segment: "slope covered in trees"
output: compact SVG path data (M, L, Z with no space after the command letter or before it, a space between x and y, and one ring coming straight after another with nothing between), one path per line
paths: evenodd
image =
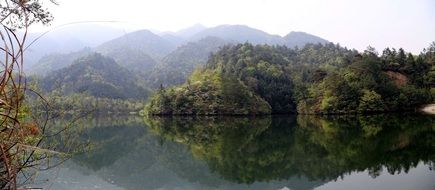
M124 47L125 48L114 48L111 53L107 54L107 56L112 58L121 66L132 72L144 73L156 66L158 62L146 53L142 51L137 49Z
M307 44L310 43L315 44L320 43L324 44L328 43L328 41L317 36L312 35L304 32L290 32L290 33L283 37L285 41L284 45L285 44L288 47L303 47Z
M185 45L179 47L164 58L160 64L156 65L153 69L146 73L147 74L145 77L148 85L152 88L157 88L161 85L167 86L183 84L190 75L194 70L196 68L205 65L209 56L223 46L230 42L214 37L207 37L196 42L190 42Z
M149 91L137 83L138 78L132 73L119 65L112 59L93 52L91 55L78 59L70 66L50 74L43 78L41 86L46 92L59 91L64 95L71 95L77 93L85 93L91 96L95 97L117 99L127 99L131 98L136 99L146 99Z
M225 78L221 77L219 73L212 71L196 71L189 79L189 83L179 88L173 88L166 90L162 88L157 92L158 95L153 98L147 108L147 112L152 113L156 113L162 115L169 115L173 114L180 115L190 115L194 114L207 115L244 115L251 114L255 115L262 114L270 114L270 108L269 104L249 90L248 87L240 83L237 78L231 77Z
M92 53L92 50L89 48L85 48L81 50L76 52L72 52L67 54L56 53L44 56L37 62L30 72L30 74L36 75L43 76L57 70L70 66L75 60L88 55Z
M431 89L431 93L434 98L435 96L435 42L433 42L429 48L425 49L423 53L424 59L425 60L430 64L430 69L426 77L427 78L422 78L427 82Z
M226 46L210 57L206 66L195 73L185 85L177 88L163 89L153 97L147 108L150 114L197 114L201 115L218 114L240 114L228 109L219 109L212 106L216 100L208 97L219 97L226 96L225 100L235 101L241 110L248 114L273 113L305 113L328 114L361 113L386 112L404 110L411 110L431 101L429 77L432 60L430 49L418 56L405 53L404 49L394 50L386 49L381 56L372 47L363 52L352 51L333 44L326 44L308 45L301 49L290 49L283 46L253 45L247 43L231 46ZM251 109L251 105L260 104L265 100L271 110L259 112ZM250 93L257 98L237 98ZM227 84L207 82L211 80L226 81ZM229 88L225 91L215 89L223 89L229 85L237 88ZM207 113L201 110L207 106ZM194 96L200 92L201 96ZM207 76L211 73L213 77Z

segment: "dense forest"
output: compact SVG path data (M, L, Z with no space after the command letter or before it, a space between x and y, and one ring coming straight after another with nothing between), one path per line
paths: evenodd
M73 61L69 66L40 77L31 78L32 83L45 94L46 99L51 107L51 111L71 113L78 112L110 113L127 114L131 112L138 112L143 109L144 103L147 99L151 91L142 84L139 74L132 72L116 63L113 59L102 55L98 53L90 53ZM40 107L37 101L38 97L28 96L28 103L40 110L46 110ZM63 60L60 56L54 59ZM69 56L64 59L70 59Z
M58 90L62 91L64 95L69 95L75 93L87 93L95 97L106 98L111 98L126 99L131 98L140 99L146 99L149 92L148 90L137 83L138 77L126 69L120 66L111 58L105 57L97 53L95 53L76 60L75 63L68 67L55 72L41 80L41 87L47 91L52 92L50 91Z
M348 49L332 43L326 44L313 44L307 45L302 48L288 48L284 46L254 45L247 43L243 44L224 46L210 57L206 65L193 73L183 86L167 88L161 87L151 99L146 108L147 113L159 115L177 114L186 115L214 115L237 114L254 115L271 113L276 114L301 113L306 114L338 114L387 112L413 110L424 104L430 103L434 94L435 62L435 42L418 56L406 52L401 47L399 50L387 48L380 54L373 48L369 47L363 52Z

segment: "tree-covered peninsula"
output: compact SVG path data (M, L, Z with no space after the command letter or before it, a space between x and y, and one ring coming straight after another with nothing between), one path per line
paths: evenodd
M206 65L196 70L184 85L176 87L167 88L161 87L151 99L145 109L147 113L157 115L249 115L298 113L303 114L339 114L388 112L413 110L432 101L434 95L435 79L435 43L418 55L405 52L401 47L399 50L387 48L381 53L370 47L363 52L348 49L335 44L310 44L300 49L281 46L245 44L229 45L223 47L217 52L211 55Z

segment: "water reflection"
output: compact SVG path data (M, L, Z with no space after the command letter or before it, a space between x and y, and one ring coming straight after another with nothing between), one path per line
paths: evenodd
M424 163L423 168L434 167L435 155L435 118L430 116L389 115L379 116L321 118L310 116L286 117L242 118L226 117L186 117L164 118L157 117L147 118L103 118L84 121L86 130L77 140L91 142L91 151L74 157L72 161L62 166L95 180L77 180L81 187L71 186L70 178L78 179L77 173L63 173L61 183L55 183L53 189L98 189L94 183L108 183L96 185L108 189L281 189L285 187L292 189L312 189L339 178L356 172L367 171L372 178L387 173L391 174L406 173L419 164ZM435 182L427 181L428 185L435 187ZM394 184L386 184L386 187L394 187Z
M428 165L434 166L435 156L435 123L433 117L426 116L386 115L375 115L377 116L352 117L318 118L311 116L269 118L151 118L147 120L148 124L154 131L167 139L178 141L189 146L195 158L205 161L211 170L217 173L225 179L239 183L248 183L281 179L287 179L293 176L303 176L313 180L332 180L355 171L363 171L367 169L372 177L378 176L384 168L391 174L406 172L411 168L416 167L421 160Z
M88 124L87 129L80 138L80 141L90 141L92 145L90 152L78 155L73 158L74 164L67 165L68 168L81 169L86 168L86 175L98 176L106 181L124 189L240 189L278 189L284 187L297 187L297 189L310 189L324 183L323 181L311 181L304 177L297 177L279 181L277 179L267 182L259 182L252 184L239 184L224 179L218 174L210 171L209 166L205 161L195 158L196 154L192 154L192 149L184 143L180 143L180 140L170 140L156 131L151 127L159 127L154 125L149 127L144 125L143 121L138 121L134 119L129 119L119 118L112 123L110 118L99 122L93 120ZM242 129L246 122L235 122L233 127ZM267 127L271 123L260 123L264 120L259 120L258 126L263 126ZM213 128L217 127L214 122L210 123ZM226 124L233 121L231 119L221 124ZM90 188L94 185L90 185L82 188L83 189ZM175 126L180 120L173 120ZM66 186L56 186L59 188L70 188ZM207 136L213 138L214 135L210 134ZM118 121L130 121L124 123ZM101 184L99 186L109 187ZM215 133L211 129L210 133ZM205 142L210 140L203 139ZM67 174L64 178L68 178Z

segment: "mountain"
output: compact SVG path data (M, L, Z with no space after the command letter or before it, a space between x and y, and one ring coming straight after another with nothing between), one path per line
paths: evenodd
M192 36L206 29L206 27L200 24L197 24L190 27L183 29L180 30L176 32L152 32L158 35L164 39L171 42L177 46L182 45L190 41L187 40Z
M92 52L91 48L85 48L81 50L76 52L72 52L67 54L57 53L50 54L43 57L29 70L29 74L44 76L47 74L52 72L69 66L77 59L88 55L92 53Z
M196 24L192 26L178 31L174 34L176 35L183 38L187 39L194 35L207 29L206 27L200 24Z
M98 53L94 53L77 60L71 65L67 67L52 73L43 78L41 86L46 91L51 92L55 90L61 90L65 96L76 93L86 93L92 96L97 97L119 99L127 99L131 98L138 99L146 99L150 91L138 85L136 75L125 68L120 66L111 58L105 57Z
M167 32L157 35L148 30L142 30L126 34L122 36L104 43L92 49L116 60L116 62L132 71L139 71L142 73L150 73L150 84L155 87L161 84L181 84L193 70L196 67L205 62L210 52L214 52L220 46L224 45L223 41L234 43L240 43L251 42L255 44L284 45L291 47L297 46L302 47L307 43L327 43L327 41L316 36L302 32L292 32L282 38L276 35L271 35L259 30L240 25L223 25L208 29L198 24L174 33ZM29 49L25 59L38 60L40 50L48 54L33 67L34 63L26 62L27 68L33 68L29 73L43 74L69 65L83 53L81 49L80 51L64 52L67 50L73 50L88 44L94 36L97 42L121 34L121 29L111 29L106 27L89 25L86 29L90 29L85 33L76 27L71 27L63 28L48 34L42 38ZM67 42L62 38L67 38L75 33L78 40L70 39L70 49L66 48L59 41ZM221 40L215 41L209 39L201 41L203 39L209 37L213 37ZM105 29L110 30L107 35L103 30ZM55 40L50 37L57 37L62 40ZM53 55L49 52L61 52ZM167 77L155 75L161 73ZM98 38L98 32L103 36ZM37 52L32 52L36 46ZM163 78L167 78L167 80L159 80ZM38 36L32 36L29 38L34 38Z
M251 28L247 26L241 25L222 25L206 29L192 36L188 41L196 41L209 36L221 38L221 39L243 43L247 42L255 44L266 44L275 45L279 44L281 45L285 44L284 39L277 35L271 35L267 33L257 29Z
M155 66L157 62L156 59L151 57L150 55L158 55L159 58L170 52L173 48L171 43L156 35L148 31L138 31L123 36L107 42L93 49L89 48L75 52L65 53L58 53L50 54L41 58L29 72L30 73L43 75L48 72L60 69L72 64L75 59L88 55L92 51L99 52L106 56L113 58L120 65L131 71L136 71L143 72L150 69Z
M156 65L147 75L147 83L150 87L155 88L159 87L162 83L164 86L168 86L182 84L186 81L187 77L192 73L194 69L201 66L205 64L210 54L215 52L221 47L230 43L226 41L216 37L207 37L196 42L190 42L184 45L179 47L168 55L163 59L161 64Z
M57 52L61 53L64 50L68 51L71 50L70 48L64 49L59 41L54 39L47 36L40 37L41 34L31 33L32 34L28 34L28 36L26 40L26 47L27 47L24 52L25 54L24 58L25 60L25 67L26 71L27 69L32 67L37 63L39 59L46 55ZM70 44L76 44L71 46L81 46L85 47L83 43L79 41L74 41L70 39Z
M96 51L106 56L112 57L116 60L116 56L118 51L123 49L132 50L136 50L148 55L155 60L159 60L168 54L176 48L175 44L147 30L141 30L139 31L133 32L112 40L104 43L96 47Z
M212 28L206 29L192 36L189 40L194 41L201 39L205 37L210 36L218 37L222 39L242 43L248 42L254 44L284 45L288 47L296 47L294 46L302 47L310 42L315 44L320 43L324 44L328 43L328 41L314 35L303 32L290 32L287 36L283 37L276 35L272 35L257 29L251 28L247 26L241 25L222 25Z
M62 41L66 41L62 39L77 39L87 46L94 47L99 45L110 40L117 38L126 34L130 32L130 30L121 26L115 25L111 26L93 23L79 23L77 24L72 24L57 28L47 34L48 37Z
M111 51L107 56L112 58L121 66L129 70L129 71L143 73L149 70L154 67L157 63L157 61L147 54L139 49L135 49L131 47L114 47Z
M285 36L284 35L285 45L288 47L297 47L301 48L307 44L308 43L316 44L319 43L324 44L329 43L328 41L322 38L303 32L290 32L290 33Z
M249 42L255 44L284 45L291 47L297 46L302 47L308 43L320 43L324 44L329 42L321 38L310 34L299 32L292 32L283 38L279 36L267 34L266 32L241 25L224 25L206 29L202 25L198 25L185 30L184 31L202 30L194 35L188 40L190 42L178 48L163 59L161 64L158 64L147 76L148 85L153 88L157 88L162 84L165 86L170 86L184 83L193 70L205 64L210 54L218 50L218 49L226 44L233 43L242 43Z
M49 73L66 67L72 64L77 59L81 58L90 54L94 51L90 48L85 48L80 51L62 54L63 53L55 53L42 57L28 72L29 74L34 75L44 76ZM113 48L114 52L109 56L114 59L121 66L127 69L132 72L139 73L144 73L154 67L158 63L148 55L139 50L127 48L119 48L121 49Z
M29 33L26 42L26 46L29 46L25 53L26 65L25 69L30 69L35 64L44 56L55 53L62 53L63 54L78 51L86 47L93 47L107 41L123 35L128 31L121 28L112 27L95 24L83 23L79 24L73 24L55 28L46 32L36 33Z
M185 39L185 38L179 36L173 33L166 33L159 35L164 39L170 42L176 46L178 47L180 45L184 43Z
M132 71L136 71L143 72L152 68L156 65L158 61L173 50L175 49L176 44L180 44L183 39L176 36L168 35L161 37L147 30L142 30L140 31L132 32L112 40L106 42L92 49L85 50L88 52L94 51L112 58L120 65ZM45 52L48 52L46 56L42 57L36 64L28 65L27 68L31 68L28 73L44 75L45 73L63 68L71 64L76 59L85 55L83 50L64 53L49 53L55 50L44 49ZM45 44L54 44L55 41L51 42ZM100 31L104 37L103 31ZM60 46L54 45L51 46L58 47Z

